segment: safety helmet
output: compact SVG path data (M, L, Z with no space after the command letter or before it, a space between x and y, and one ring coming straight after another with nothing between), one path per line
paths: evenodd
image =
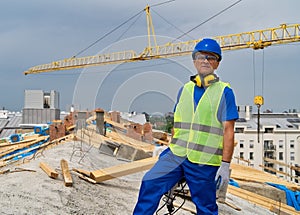
M207 38L204 39L197 43L192 54L193 59L195 59L195 54L198 52L210 52L216 54L218 57L218 62L220 62L222 58L221 48L219 44L213 39Z

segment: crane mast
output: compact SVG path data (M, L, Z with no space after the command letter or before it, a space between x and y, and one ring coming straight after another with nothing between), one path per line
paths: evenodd
M84 57L74 57L56 61L50 63L33 66L24 72L25 75L62 70L66 70L75 69L94 66L98 66L110 64L118 64L138 61L189 55L197 43L203 39L201 39L172 43L171 42L161 45L157 45L156 39L149 6L148 5L145 9L147 17L148 45L140 54L133 50L129 50ZM300 41L300 24L290 24L292 25L282 24L278 27L270 28L266 29L227 35L213 37L220 45L223 51L243 49L245 48L262 49L271 45L278 44L282 44ZM154 46L151 45L151 38L153 38Z

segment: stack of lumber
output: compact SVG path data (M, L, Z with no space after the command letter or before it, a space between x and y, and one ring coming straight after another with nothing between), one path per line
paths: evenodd
M300 190L300 186L289 182L277 177L276 176L250 167L232 163L231 166L232 170L231 174L231 178L235 180L240 183L245 182L264 183L268 182L280 184L284 185L288 188L292 190Z
M9 164L22 161L22 159L34 154L40 150L43 150L57 144L64 142L62 141L67 141L71 138L73 138L73 134L68 135L51 141L49 141L49 135L44 136L39 134L36 134L24 137L24 140L17 142L9 143L11 142L0 143L0 167L3 167Z
M2 167L10 163L18 160L27 154L30 154L30 152L34 152L45 145L49 138L49 136L44 136L34 135L30 138L29 136L25 139L21 141L12 143L2 143L0 146L0 166Z

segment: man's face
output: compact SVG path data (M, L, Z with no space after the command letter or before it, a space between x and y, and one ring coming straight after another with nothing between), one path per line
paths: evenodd
M204 76L213 73L216 68L217 70L218 64L219 66L218 58L215 54L207 52L198 52L195 54L194 65L198 72L198 74Z

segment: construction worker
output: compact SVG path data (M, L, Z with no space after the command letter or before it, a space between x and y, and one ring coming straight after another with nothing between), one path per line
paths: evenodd
M159 204L161 197L176 185L184 177L189 187L192 200L196 206L197 214L218 214L218 207L216 201L216 193L217 189L227 185L229 180L229 169L234 147L234 125L238 115L235 99L233 91L228 84L220 81L215 72L222 58L221 48L215 40L208 38L200 41L195 47L192 56L197 73L179 90L177 102L174 112L174 120L173 135L169 147L159 155L159 159L153 167L144 175L140 189L138 200L133 213L135 215L152 215L156 210Z

